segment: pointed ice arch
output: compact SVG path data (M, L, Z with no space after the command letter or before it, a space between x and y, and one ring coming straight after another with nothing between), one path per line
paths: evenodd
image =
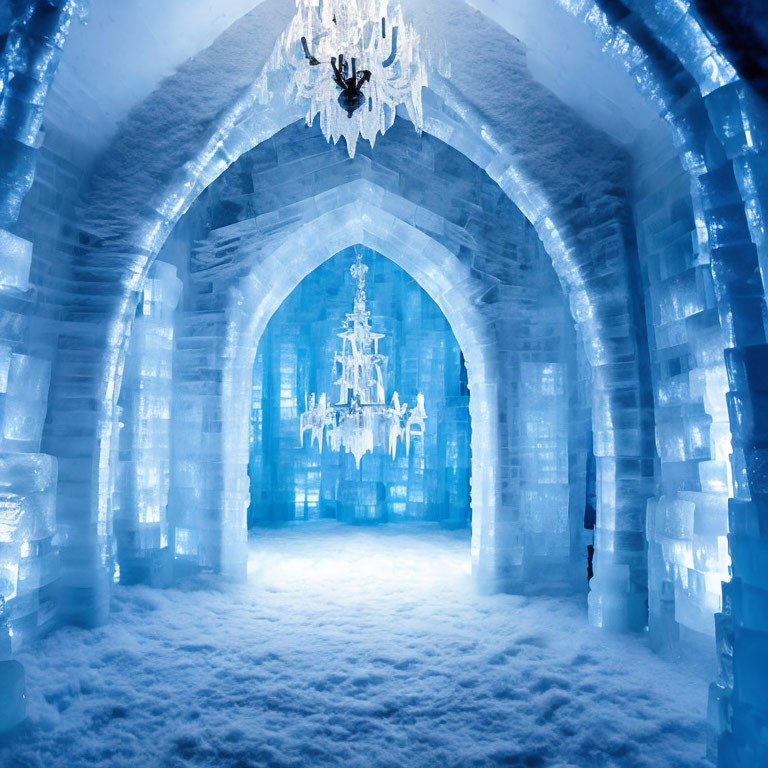
M488 588L499 588L505 570L495 533L505 527L500 519L501 495L499 484L499 395L496 370L498 356L493 314L482 309L482 296L488 296L493 286L478 279L444 246L382 207L384 192L371 183L360 180L328 193L332 200L354 199L354 203L343 203L286 232L284 237L267 252L248 247L248 241L263 241L264 220L247 222L251 231L239 224L238 273L248 270L246 276L227 287L222 283L215 288L230 295L225 322L214 325L226 330L219 356L223 361L221 406L222 445L230 446L229 460L242 469L243 478L228 473L220 480L233 483L231 496L226 490L223 497L233 499L247 474L249 399L255 357L261 335L276 310L305 277L337 253L355 245L363 245L388 258L413 277L444 313L464 355L470 391L470 414L472 421L472 553L474 570ZM221 521L222 571L244 572L245 561L247 482L239 499ZM319 208L329 208L319 199Z

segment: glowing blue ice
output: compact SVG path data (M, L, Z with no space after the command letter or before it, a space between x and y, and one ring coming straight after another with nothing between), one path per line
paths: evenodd
M324 449L321 456L316 446L300 446L297 436L298 414L310 392L334 392L333 358L341 322L355 292L348 273L354 249L343 251L309 275L273 315L260 342L254 377L251 448L251 505L249 517L254 522L333 517L351 522L393 521L407 519L436 520L455 527L469 524L470 431L466 375L461 352L445 317L421 287L390 261L368 249L361 249L369 269L367 294L374 330L387 334L380 344L380 352L388 356L384 391L398 390L403 402L415 401L417 391L423 393L429 408L425 438L414 438L411 457L406 456L401 444L393 461L384 440L373 454L363 456L359 471L351 454Z

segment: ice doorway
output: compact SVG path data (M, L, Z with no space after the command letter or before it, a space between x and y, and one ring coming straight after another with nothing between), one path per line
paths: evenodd
M421 286L402 268L372 249L358 245L339 252L304 278L271 318L260 340L254 365L249 468L251 499L248 517L249 527L326 519L352 524L430 522L454 529L470 526L470 439L469 392L463 354L445 316ZM302 447L299 437L299 419L312 393L325 393L336 399L334 355L341 343L338 336L345 313L351 311L355 288L349 269L358 253L368 267L366 291L373 329L384 334L379 350L386 358L383 370L387 402L396 390L404 402L415 403L417 393L424 393L427 411L424 435L413 440L409 457L400 443L394 460L387 452L387 444L375 445L373 452L364 455L358 468L351 453L320 450L306 438Z

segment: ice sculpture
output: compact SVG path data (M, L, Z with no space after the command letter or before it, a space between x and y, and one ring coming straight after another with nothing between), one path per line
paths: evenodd
M307 124L311 125L316 115L320 114L320 126L327 139L336 143L343 135L350 157L354 157L358 138L362 137L373 145L379 133L383 134L393 125L398 105L405 105L411 122L419 133L423 127L422 89L428 85L428 68L431 64L419 34L411 24L405 23L400 3L394 0L297 0L297 12L289 27L279 40L267 72L291 71L289 98L302 102L308 99ZM435 59L436 65L443 75L448 72L439 60ZM269 93L264 80L264 92Z
M311 445L317 444L318 451L322 453L325 436L325 428L332 418L334 412L327 406L327 395L322 393L318 402L315 393L312 393L307 411L301 414L300 419L300 431L302 446L304 442L304 434L307 430L311 432Z
M406 456L410 456L410 443L412 434L423 435L426 416L423 393L418 394L416 408L407 416L407 404L400 405L399 394L395 392L390 406L386 407L382 368L387 359L378 351L378 342L386 336L371 329L370 314L366 305L365 279L368 268L362 261L362 255L358 253L350 272L356 283L353 312L346 315L343 331L337 335L343 340L342 351L334 355L334 363L339 371L339 378L334 382L339 388L339 398L334 406L327 406L327 396L323 393L318 401L313 392L308 409L300 416L300 436L303 445L304 432L310 431L321 452L323 433L333 451L345 450L353 455L358 469L364 454L373 452L377 434L381 434L383 425L388 425L388 446L391 457L395 459L398 440L405 438Z
M390 409L388 413L389 427L388 450L390 457L394 460L396 456L398 442L403 435L404 430L403 425L403 420L407 408L407 404L400 405L399 392L394 391ZM421 394L417 397L424 398Z

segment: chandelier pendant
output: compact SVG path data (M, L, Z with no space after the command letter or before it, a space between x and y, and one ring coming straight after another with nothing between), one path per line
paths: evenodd
M423 130L422 89L428 85L429 56L422 50L421 38L412 25L405 23L399 0L296 0L297 11L289 27L282 35L273 54L271 65L273 71L288 69L291 73L289 93L297 102L308 104L306 120L309 126L319 114L321 129L328 140L336 143L344 136L350 158L354 157L358 138L366 139L373 146L378 135L386 132L394 123L398 106L404 106L417 133Z
M342 351L335 353L333 363L337 378L334 383L339 389L338 401L330 406L327 394L321 394L319 398L313 392L300 418L300 440L303 447L305 434L310 432L310 445L316 444L321 454L325 443L332 450L338 452L345 451L353 455L358 469L363 455L373 452L376 447L385 447L392 459L396 458L398 444L402 440L405 446L405 455L409 456L412 436L424 436L426 413L423 393L418 393L416 406L409 411L407 403L400 404L399 393L394 391L390 404L386 404L382 369L388 359L379 353L378 343L386 335L372 331L369 312L366 305L365 279L368 269L359 253L350 271L356 283L353 311L346 314L343 329L338 335L342 340Z

